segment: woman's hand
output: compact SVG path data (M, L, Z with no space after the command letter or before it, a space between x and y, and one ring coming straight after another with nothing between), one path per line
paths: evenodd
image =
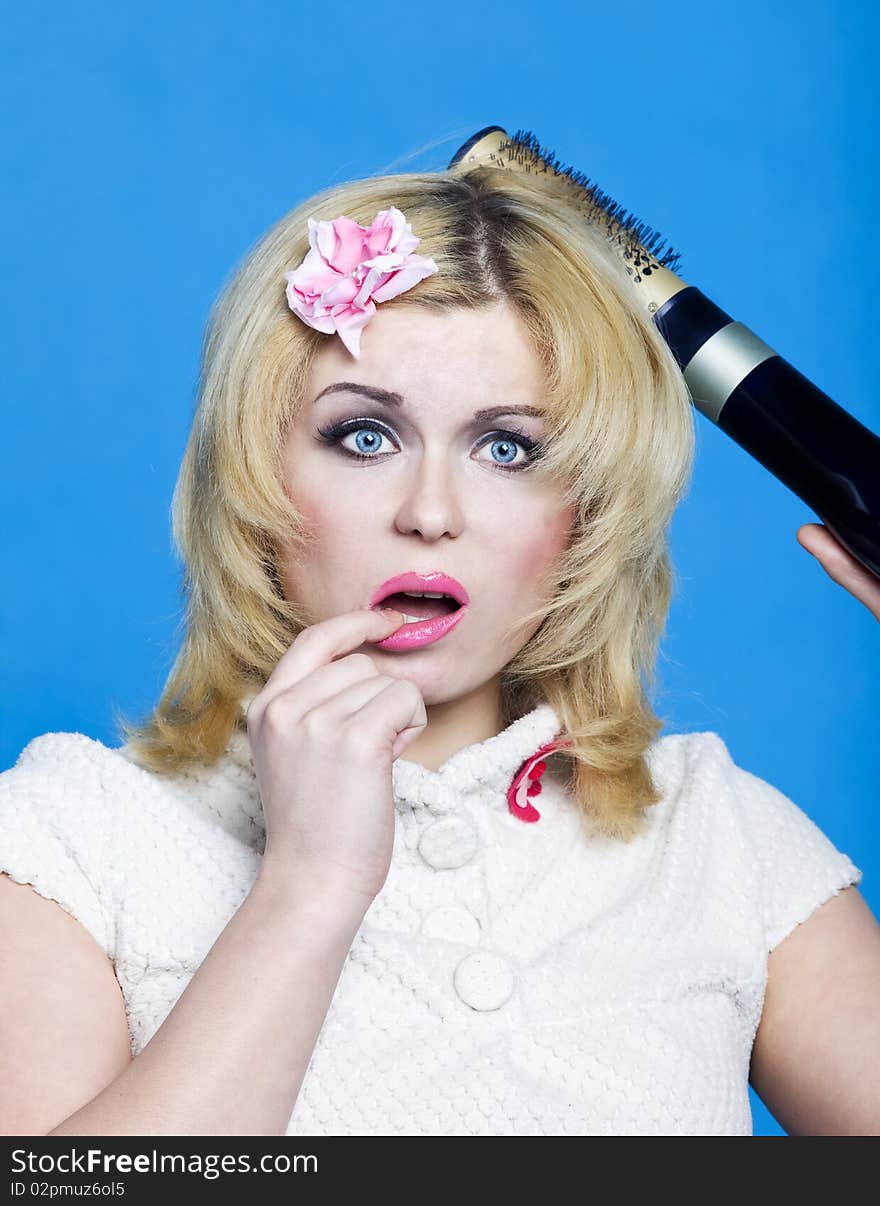
M818 560L830 577L866 606L875 618L880 620L880 581L848 552L823 524L810 523L800 527L797 532L798 542Z
M359 651L386 638L405 622L402 613L361 609L327 618L298 633L247 710L247 728L266 825L266 846L259 876L324 898L356 899L365 912L385 882L391 860L395 827L392 775L393 761L427 724L426 709L419 688L408 679L381 673L369 653Z

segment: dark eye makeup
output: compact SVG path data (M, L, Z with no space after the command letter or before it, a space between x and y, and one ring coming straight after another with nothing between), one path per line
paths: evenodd
M363 418L344 421L318 429L318 438L327 445L339 445L339 450L342 454L361 461L377 459L383 454L373 455L353 451L338 444L345 435L356 431L367 429L392 439L388 430L374 420ZM541 445L525 432L515 427L507 429L492 431L481 445L505 440L519 443L529 455L524 463L508 466L493 462L492 467L507 473L522 472L539 457Z

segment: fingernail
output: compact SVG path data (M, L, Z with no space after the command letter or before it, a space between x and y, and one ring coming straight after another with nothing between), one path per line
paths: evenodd
M386 617L391 622L399 624L403 623L405 620L405 616L399 611L395 609L382 607L378 609L380 613Z

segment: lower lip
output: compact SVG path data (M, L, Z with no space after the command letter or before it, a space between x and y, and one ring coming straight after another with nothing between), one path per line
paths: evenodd
M381 641L375 643L378 648L391 651L406 650L432 644L448 634L463 619L468 607L463 605L456 611L442 616L425 619L403 625L390 636Z

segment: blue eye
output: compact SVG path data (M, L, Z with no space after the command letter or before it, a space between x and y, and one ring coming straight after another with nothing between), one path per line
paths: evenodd
M377 459L376 450L381 445L381 438L389 438L383 429L371 420L355 420L343 422L318 431L319 438L328 445L338 445L343 454L362 461ZM492 462L492 467L504 472L519 472L528 467L537 456L537 442L530 438L525 432L512 429L490 433L492 438L485 440L484 444L520 445L528 455L524 463L508 465ZM341 445L342 438L349 434L367 432L373 433L371 438L359 442L362 451L356 451Z

